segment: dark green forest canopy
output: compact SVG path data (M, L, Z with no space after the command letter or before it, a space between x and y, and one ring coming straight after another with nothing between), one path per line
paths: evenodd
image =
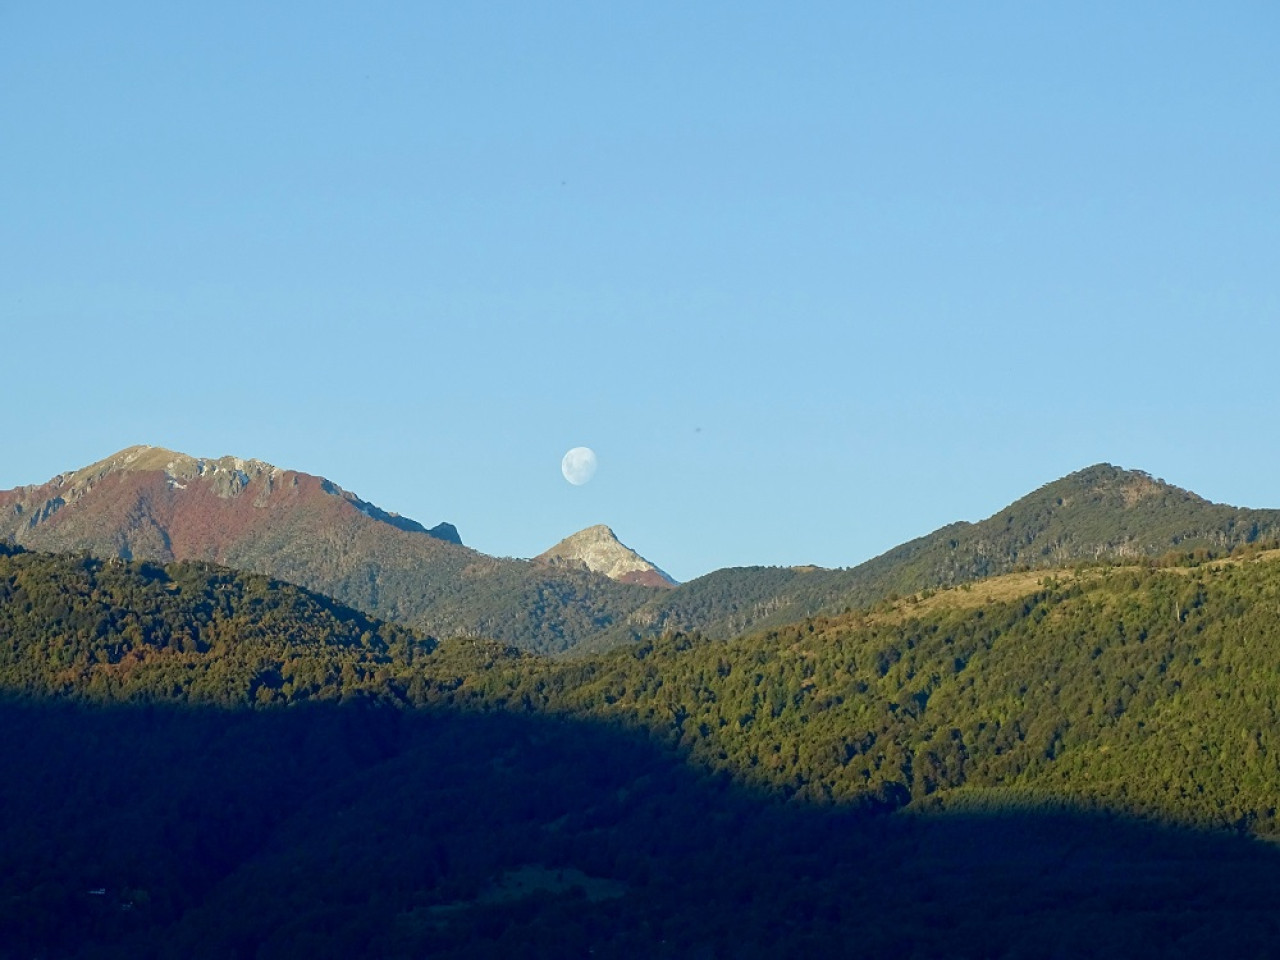
M1045 577L1033 594L1005 602L942 605L914 617L908 603L889 615L872 611L816 620L726 641L679 633L595 657L553 662L489 642L462 638L440 642L379 622L312 593L261 578L198 564L151 565L27 553L0 558L0 678L9 691L107 700L273 706L356 697L400 705L522 711L605 721L647 732L701 765L792 798L889 806L960 802L961 796L998 788L1027 798L1042 794L1198 823L1276 831L1276 706L1280 691L1280 565L1267 559L1204 564L1190 569L1120 567L1069 580Z
M282 671L288 671L292 684L282 697L340 696L343 666L412 662L435 643L404 628L382 623L320 595L261 577L198 563L156 564L21 552L9 547L0 558L0 647L0 680L8 691L35 694L65 694L109 701L121 695L180 702L210 702L229 706L272 699L283 687Z
M1072 944L1071 955L1203 955L1215 945L1258 956L1280 943L1272 915L1280 874L1269 847L1228 836L1275 836L1280 777L1275 710L1280 691L1280 565L1267 554L1168 568L1146 565L1043 575L1017 598L987 601L978 590L816 619L725 641L678 633L598 656L556 662L472 638L433 641L288 585L201 564L152 565L6 551L0 557L0 682L6 690L2 767L27 773L0 782L0 926L17 931L24 954L105 955L87 944L122 943L120 956L290 956L307 944L314 955L539 955L537 944L580 943L569 955L663 955L662 941L698 945L706 956L792 955L841 949L854 929L867 955L1043 956L1045 943Z
M1080 806L1121 809L1173 820L1274 833L1279 774L1276 711L1280 690L1280 564L1268 559L1183 569L1119 568L1060 583L1047 577L1038 592L1012 601L911 616L908 604L892 618L867 613L820 619L726 642L676 635L597 659L561 664L512 662L472 676L453 694L638 725L668 739L698 762L787 795L818 801L924 806L985 803L993 789L1024 803L1067 799Z

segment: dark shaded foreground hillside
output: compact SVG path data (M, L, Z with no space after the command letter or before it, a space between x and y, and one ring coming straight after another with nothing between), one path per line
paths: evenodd
M1254 956L1275 954L1276 849L1258 837L1277 837L1280 566L1274 553L1249 552L1223 562L1027 574L726 641L677 634L594 658L553 661L470 639L432 640L287 584L198 563L159 565L0 550L0 850L0 957L549 956Z
M1187 832L1116 817L1031 809L924 817L777 801L694 768L646 737L593 722L447 710L410 711L355 702L257 710L10 700L0 706L0 957L677 957L880 956L909 957L1264 956L1280 951L1280 854L1261 841L1225 834Z

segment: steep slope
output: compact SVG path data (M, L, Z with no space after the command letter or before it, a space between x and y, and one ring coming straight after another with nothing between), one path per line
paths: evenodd
M719 637L874 603L887 596L962 583L1022 568L1036 569L1085 561L1120 560L1201 549L1225 552L1241 545L1280 537L1280 510L1255 510L1217 504L1141 472L1098 464L1046 485L979 523L958 522L901 545L858 566L840 571L815 568L730 568L693 580L650 602L598 644L615 645L622 636L641 637L673 630L699 630Z
M596 525L569 536L536 558L549 563L578 563L615 581L655 587L673 587L677 582L663 571L618 540L612 529L604 525Z
M0 536L33 549L159 561L202 560L267 575L325 593L364 611L443 635L462 633L484 635L532 649L552 652L567 649L610 625L652 596L644 587L617 583L585 569L493 558L462 546L453 525L443 524L430 531L414 521L377 508L323 478L238 458L204 460L156 447L132 447L87 468L59 476L42 485L0 492Z

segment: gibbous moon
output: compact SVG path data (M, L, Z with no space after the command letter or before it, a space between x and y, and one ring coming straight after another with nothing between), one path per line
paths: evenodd
M597 470L597 457L593 450L587 447L581 446L569 450L562 459L561 470L566 480L573 485L582 485L591 480Z

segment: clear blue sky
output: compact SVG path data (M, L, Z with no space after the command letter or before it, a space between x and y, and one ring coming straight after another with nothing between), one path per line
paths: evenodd
M0 394L6 411L0 488L37 481L142 441L209 457L232 453L326 476L376 503L424 522L454 521L468 544L498 555L531 556L584 525L600 522L680 579L744 563L851 565L954 519L979 519L1040 484L1099 460L1147 470L1218 501L1280 507L1277 364L1280 348L1280 8L1273 3L505 3L0 3ZM561 454L582 443L598 451L600 470L590 485L572 488L558 473Z

